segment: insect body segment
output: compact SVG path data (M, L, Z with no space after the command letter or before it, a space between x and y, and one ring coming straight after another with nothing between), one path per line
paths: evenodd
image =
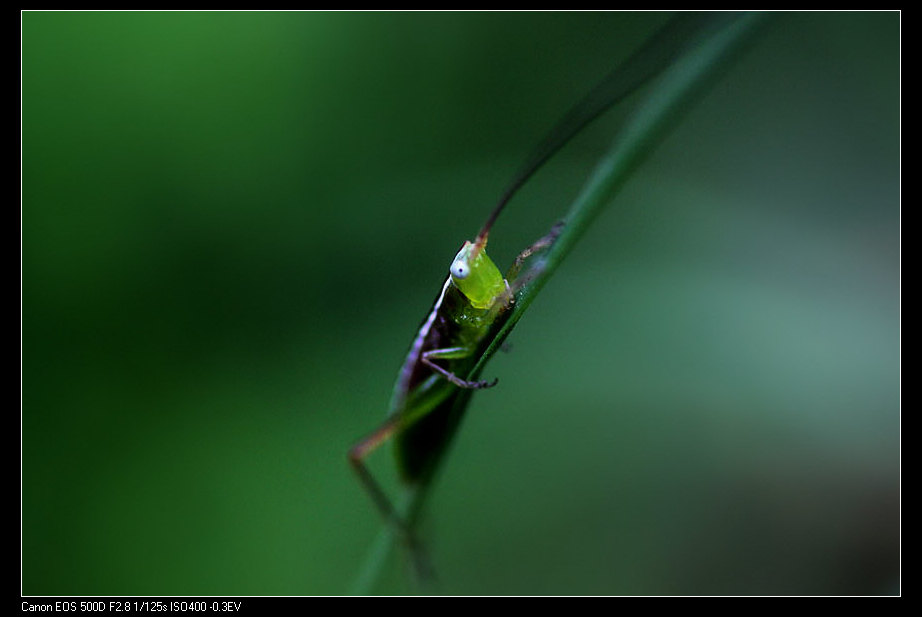
M448 278L432 312L424 323L404 367L406 382L398 384L397 389L401 394L418 383L414 378L426 367L456 387L468 389L480 389L493 386L497 382L469 381L462 377L473 365L477 358L478 346L487 341L490 329L496 327L498 316L513 302L514 297L509 285L483 248L484 243L465 242L450 266ZM432 382L432 378L418 386L423 392L445 386L444 382L440 384Z
M507 304L510 297L507 284L494 262L488 257L484 248L467 240L450 266L450 274L452 282L468 299L473 307L480 309L492 309L498 299L505 299Z

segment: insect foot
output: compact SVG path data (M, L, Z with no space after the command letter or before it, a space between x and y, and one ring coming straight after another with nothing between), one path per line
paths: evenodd
M473 388L478 389L482 389L491 388L497 385L498 381L498 378L495 378L492 382L484 381L473 382Z

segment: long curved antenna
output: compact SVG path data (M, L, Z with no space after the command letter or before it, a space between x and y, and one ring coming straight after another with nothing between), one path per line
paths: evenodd
M486 244L487 236L493 224L508 202L536 171L589 123L610 108L630 95L673 63L689 45L708 29L714 28L739 16L732 13L681 13L671 19L624 62L616 68L579 102L567 112L536 147L505 190L478 234L475 244L481 248Z

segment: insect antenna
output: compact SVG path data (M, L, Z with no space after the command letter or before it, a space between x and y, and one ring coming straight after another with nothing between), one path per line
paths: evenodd
M506 205L523 185L555 154L587 125L608 109L626 98L669 66L706 26L713 29L721 19L715 20L713 14L703 13L681 13L671 19L628 58L610 73L592 90L563 116L531 153L505 190L479 232L475 242L475 254L485 247L490 229ZM726 19L732 19L735 14L724 14Z

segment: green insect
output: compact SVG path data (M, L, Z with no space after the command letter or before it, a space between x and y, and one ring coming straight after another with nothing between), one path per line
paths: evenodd
M432 308L424 320L401 369L393 392L387 421L349 451L349 460L388 523L393 524L409 545L416 546L409 521L402 519L363 463L365 457L382 444L392 438L396 440L396 452L402 480L408 484L423 485L427 483L454 433L472 391L495 386L497 382L472 380L469 376L480 356L494 339L508 316L508 309L515 301L516 292L529 277L520 274L521 267L531 255L550 246L560 229L559 224L549 234L519 254L505 278L485 250L490 227L485 227L474 242L466 241L451 263L448 276Z
M385 423L349 450L348 460L386 521L411 550L417 572L425 575L429 565L413 532L420 499L407 511L399 512L368 469L364 460L382 444L393 440L400 478L411 494L426 487L439 466L474 391L495 386L497 381L479 381L478 362L490 346L503 343L499 338L519 293L544 268L540 253L552 247L567 223L558 223L545 235L518 255L504 277L485 250L492 225L514 194L543 164L594 118L669 67L704 28L714 25L713 15L683 14L669 22L567 114L537 147L495 206L474 241L466 241L449 265L449 272L431 310L426 314L397 378Z

